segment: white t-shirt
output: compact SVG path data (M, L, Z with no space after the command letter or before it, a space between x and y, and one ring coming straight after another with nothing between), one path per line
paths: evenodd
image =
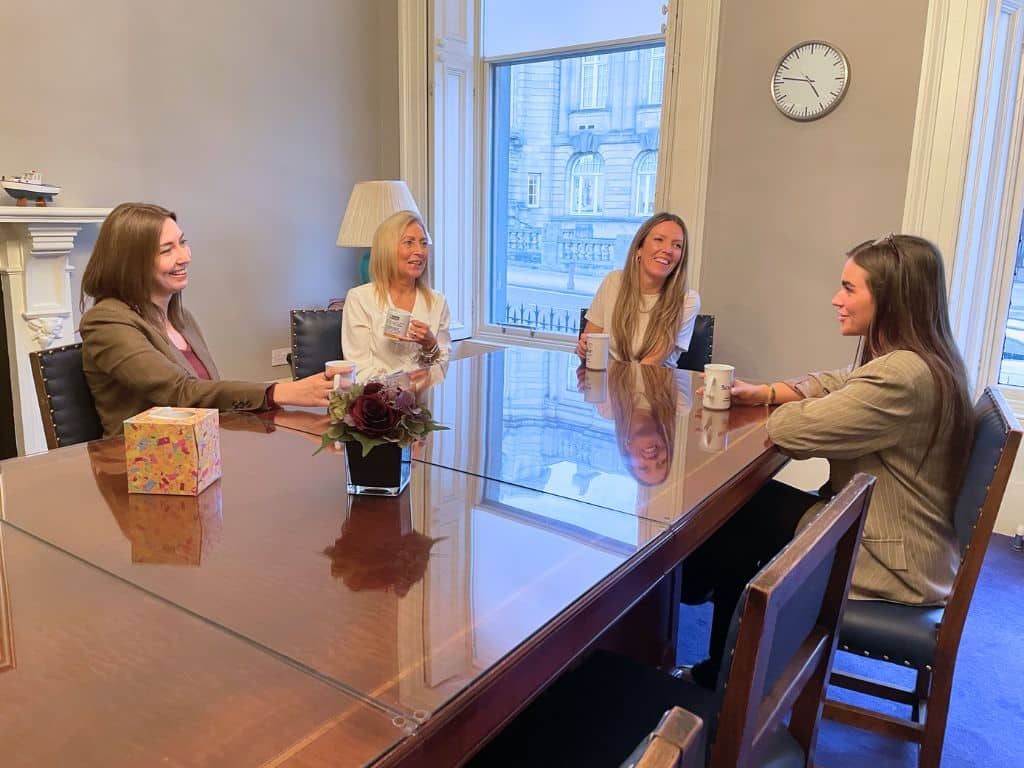
M418 357L422 347L418 343L385 337L383 331L386 311L393 306L389 295L385 305L381 306L372 282L352 288L347 294L342 315L342 353L345 359L354 362L357 368L356 377L360 381L401 371L409 371L423 366ZM428 309L421 293L417 293L411 317L428 324L436 337L440 353L435 362L445 362L449 357L451 347L449 307L443 295L432 290L433 305Z
M598 289L586 314L586 319L611 334L610 345L610 353L613 358L620 360L626 359L612 330L612 313L621 287L623 270L616 270L607 274ZM686 293L680 326L675 339L674 348L662 364L666 367L676 367L680 355L688 350L700 304L699 294L695 291L688 289ZM639 343L645 336L649 319L649 313L657 301L659 294L647 294L642 296L641 311L638 320L635 343Z

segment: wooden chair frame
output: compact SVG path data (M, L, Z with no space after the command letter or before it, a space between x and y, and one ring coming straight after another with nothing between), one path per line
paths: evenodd
M1006 438L969 542L963 554L941 622L937 629L935 654L931 665L918 670L914 689L889 685L861 676L833 671L830 684L888 700L911 705L911 718L899 718L856 705L830 700L825 702L824 717L837 722L920 744L919 765L923 768L938 768L943 747L956 659L966 617L1021 439L1022 432L1020 424L997 389L988 386L981 397L990 399L1002 421Z
M702 752L697 748L703 729L703 722L700 717L678 706L667 711L656 728L651 734L648 742L638 760L629 759L621 768L697 768L703 765Z
M875 478L859 473L829 504L820 516L750 582L709 762L711 768L757 765L760 746L791 711L788 729L807 757L808 765L812 764L828 674L831 668L859 541ZM834 558L816 624L774 684L766 691L766 674L780 611L809 575L834 551Z

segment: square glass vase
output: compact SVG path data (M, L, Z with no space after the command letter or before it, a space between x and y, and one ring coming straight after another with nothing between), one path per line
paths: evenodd
M397 496L405 489L409 482L411 474L411 447L402 448L396 443L387 443L375 446L363 457L362 446L356 441L346 441L347 493L355 495Z

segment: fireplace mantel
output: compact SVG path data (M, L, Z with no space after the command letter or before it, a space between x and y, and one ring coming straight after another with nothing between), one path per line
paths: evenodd
M75 268L68 262L76 237L84 225L100 224L110 212L109 208L77 208L0 206L0 279L2 283L15 422L16 437L19 454L35 453L47 450L31 372L29 352L75 342L74 336L70 274Z

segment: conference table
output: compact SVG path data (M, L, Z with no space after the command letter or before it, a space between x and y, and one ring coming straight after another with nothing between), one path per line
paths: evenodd
M679 563L786 462L765 438L765 407L708 413L693 401L698 380L687 372L616 363L606 373L578 372L576 357L556 351L510 348L433 367L407 380L446 429L414 449L410 486L398 497L348 496L344 452L335 446L316 454L326 422L324 414L300 409L221 414L222 478L196 497L128 494L123 439L114 438L0 462L0 748L4 766L82 765L434 766L459 764L586 651L600 644L660 662L669 661L677 629L674 597Z

